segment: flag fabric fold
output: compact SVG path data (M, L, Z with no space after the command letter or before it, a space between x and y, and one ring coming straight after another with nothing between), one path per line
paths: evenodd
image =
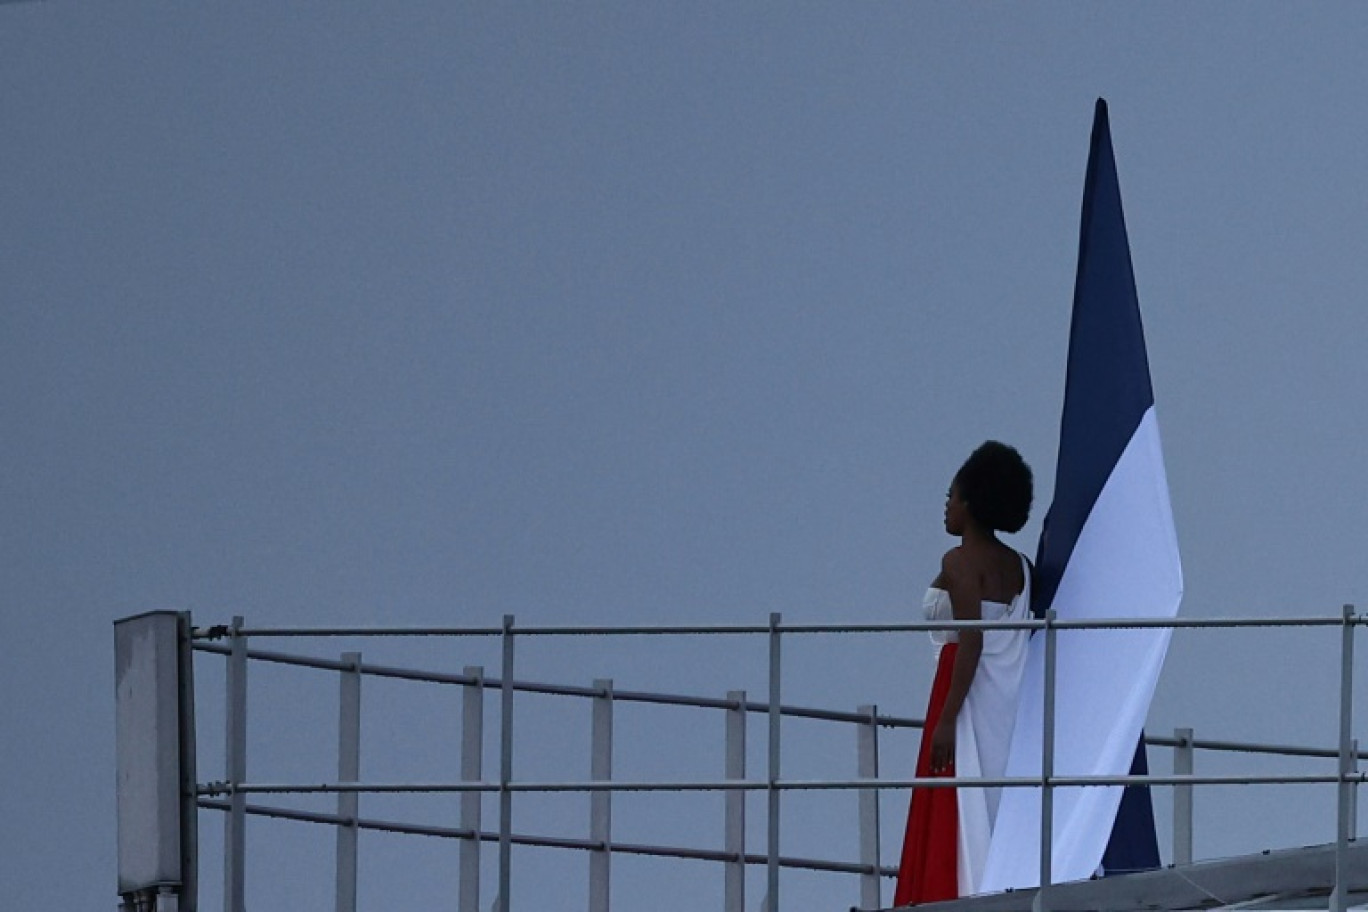
M1060 619L1171 618L1178 612L1183 582L1105 101L1097 100L1084 193L1063 412L1053 502L1046 517L1038 552L1032 608L1040 614L1052 606ZM1058 775L1122 775L1144 759L1137 745L1171 635L1167 629L1063 631L1057 635L1054 771ZM1098 871L1105 853L1121 867L1148 867L1154 828L1146 794L1132 788L1120 825L1148 826L1149 832L1112 833L1123 791L1120 786L1055 790L1051 882L1087 878ZM986 892L1039 884L1040 789L1004 789L980 889ZM1007 776L1039 776L1043 745L1044 636L1033 636L1021 689Z

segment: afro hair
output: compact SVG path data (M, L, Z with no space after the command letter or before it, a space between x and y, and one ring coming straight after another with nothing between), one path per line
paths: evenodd
M1015 533L1026 524L1033 498L1033 478L1031 470L1015 448L991 439L978 447L970 456L956 474L954 482L971 516L980 524L995 531Z

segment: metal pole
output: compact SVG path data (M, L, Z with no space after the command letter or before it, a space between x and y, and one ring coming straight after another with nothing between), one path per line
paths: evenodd
M460 805L460 827L472 834L461 841L459 852L459 891L458 912L479 912L480 839L482 795L476 791L461 794ZM464 668L464 674L475 680L463 687L462 720L461 776L462 782L479 782L482 774L484 672L482 667L472 666Z
M199 811L196 795L198 785L197 730L195 715L193 624L191 612L178 612L177 633L178 675L180 730L180 748L181 884L177 894L177 908L183 912L197 912L199 896Z
M781 667L781 613L770 613L769 635L768 771L767 893L766 898L766 912L779 912L780 806L780 791L777 786L780 777Z
M864 788L858 794L859 848L861 865L868 865L868 870L860 874L861 907L868 909L882 908L881 896L879 812L879 791ZM869 719L856 725L857 750L857 776L862 779L878 780L878 720L877 707L873 705L862 705L856 711Z
M1191 864L1193 859L1194 823L1193 806L1193 785L1176 785L1173 790L1173 863L1180 865ZM1194 771L1194 736L1192 728L1176 728L1173 735L1178 742L1174 749L1173 760L1173 771L1175 775L1192 775Z
M1339 748L1338 764L1340 777L1338 785L1337 834L1335 853L1335 885L1330 898L1330 912L1346 912L1350 887L1350 875L1348 853L1348 843L1351 836L1350 824L1353 785L1349 780L1353 747L1352 732L1352 707L1353 685L1352 669L1355 623L1354 607L1346 603L1343 607Z
M1048 609L1045 616L1044 695L1041 780L1042 784L1040 837L1040 856L1039 887L1032 904L1033 912L1046 912L1049 907L1046 895L1052 876L1053 785L1051 781L1054 771L1055 705L1057 630L1053 625L1056 618L1055 608Z
M1358 781L1354 781L1350 789L1348 833L1355 838L1358 831ZM1358 764L1359 748L1359 741L1355 737L1352 741L1350 760L1350 774L1357 774L1359 770Z
M501 714L500 783L499 804L500 810L499 833L499 889L496 905L497 912L507 912L511 909L510 899L512 834L511 830L512 792L508 787L512 779L513 725L514 615L508 613L503 618L501 677Z
M726 790L724 811L725 821L724 846L729 858L724 864L724 912L744 912L745 880L745 791L738 789ZM725 739L725 775L727 779L744 780L746 775L746 691L730 691L726 696L734 705L726 710Z
M245 624L242 616L234 616L229 629L230 647L226 672L226 777L230 786L229 811L225 819L224 912L245 912L245 815L246 796L235 789L237 785L245 782L247 774L246 739L247 713L247 640L239 632Z
M590 840L597 846L589 852L589 912L608 912L610 896L611 828L611 791L595 791L590 794ZM613 687L612 679L597 679L593 685L601 693L592 699L591 750L591 781L607 781L612 779Z
M360 782L361 676L360 672L361 656L359 652L342 653L341 660L351 667L340 674L338 782ZM337 815L349 821L336 827L336 912L355 912L357 899L357 872L359 797L358 792L339 792L337 799Z

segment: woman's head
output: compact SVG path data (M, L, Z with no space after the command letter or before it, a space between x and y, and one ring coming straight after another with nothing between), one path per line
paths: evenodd
M953 484L959 499L977 524L991 531L1017 532L1026 524L1033 497L1033 479L1031 471L1015 448L996 441L987 441L976 449L956 473Z

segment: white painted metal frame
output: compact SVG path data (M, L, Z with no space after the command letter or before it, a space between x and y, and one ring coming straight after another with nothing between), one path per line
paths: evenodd
M1052 851L1054 779L1055 700L1057 645L1057 622L1055 610L1050 608L1046 614L1044 631L1045 641L1044 667L1045 689L1044 699L1041 776L1042 796L1040 831L1039 876L1039 887L1032 905L1032 912L1045 912L1049 908L1047 900L1048 888L1052 879Z
M610 904L611 820L612 791L600 790L590 793L590 841L594 846L589 853L589 887L588 906L589 912L609 912ZM602 692L592 699L590 775L594 782L610 782L612 778L613 698L613 681L604 679L594 681L595 688Z
M745 790L729 788L725 793L724 848L728 858L724 863L724 912L743 912L745 899ZM728 780L744 781L746 774L746 696L744 691L730 691L727 696L732 705L725 710L725 765L724 774Z
M245 912L245 850L246 794L240 789L247 779L247 708L248 640L242 632L243 618L235 615L229 628L230 651L227 664L226 695L225 771L227 775L229 811L225 818L224 912Z
M878 839L878 791L914 787L952 787L961 779L879 779L877 726L921 724L880 716L873 706L861 706L853 713L782 705L782 640L785 635L886 632L983 627L1028 627L1042 630L1046 645L1046 713L1041 778L973 779L979 786L1042 787L1041 889L1035 894L1033 908L1048 910L1054 788L1066 786L1151 783L1174 785L1174 861L1192 861L1192 786L1202 784L1333 782L1337 789L1336 873L1342 883L1348 843L1356 831L1359 750L1352 731L1353 642L1355 629L1366 622L1347 605L1339 618L1068 622L1054 618L1017 622L934 622L893 625L784 625L776 612L765 626L695 627L517 627L509 614L498 628L253 629L236 616L228 627L197 631L203 641L227 636L227 647L201 641L195 649L227 655L225 781L200 785L201 807L225 810L224 905L226 912L243 912L246 817L257 814L331 825L337 828L337 911L355 912L358 831L376 829L453 837L460 840L460 911L479 910L481 842L498 842L498 884L493 910L510 910L514 845L549 845L586 850L589 866L589 910L605 912L610 908L612 854L638 854L714 860L723 863L725 910L739 912L745 907L745 865L764 864L767 889L761 909L778 910L781 868L800 867L857 874L862 907L877 908L881 902L880 878L894 872L881 866ZM1291 746L1241 744L1194 739L1191 729L1178 729L1172 738L1151 737L1148 743L1175 748L1173 775L1090 777L1053 775L1053 704L1055 643L1058 630L1130 627L1265 627L1334 625L1341 628L1340 742L1334 751ZM719 699L615 691L612 681L598 679L590 688L520 682L514 678L515 639L520 636L737 635L765 634L768 642L768 701L758 705L736 690ZM250 658L332 670L340 673L338 782L324 784L252 783L247 780L247 669ZM360 778L360 680L367 674L459 685L463 688L460 781L456 783L365 783ZM725 712L724 779L692 782L619 782L612 779L613 703L623 700L714 708ZM359 652L328 660L248 649L249 638L360 636L497 636L502 640L499 681L488 681L482 668L468 667L461 676L363 664ZM516 781L513 766L514 695L518 690L581 697L591 700L591 755L588 781L540 782ZM614 844L611 828L611 792L626 789L646 791L723 791L726 800L722 850ZM856 790L860 839L858 864L784 857L780 840L781 797L785 790ZM850 780L783 780L781 725L786 714L855 724L857 778ZM585 840L552 839L514 833L513 797L515 792L583 791L589 798L589 833ZM1338 758L1336 775L1200 776L1193 773L1196 749L1237 750ZM459 829L370 820L358 816L361 792L452 792L461 794ZM333 792L339 797L335 816L247 804L248 795ZM500 693L498 782L483 779L484 691L496 687ZM767 768L764 780L746 779L746 715L764 711L767 721ZM762 789L766 796L766 850L762 856L745 852L745 794ZM498 794L498 833L482 831L481 808L483 793ZM1329 908L1343 912L1347 896L1337 888Z
M1174 805L1173 863L1177 865L1190 864L1193 860L1193 787L1188 784L1174 786ZM1193 730L1189 728L1177 728L1175 734L1176 744L1174 748L1173 771L1176 776L1191 776L1194 772Z
M880 831L878 791L862 788L857 794L858 807L859 857L863 869L860 875L860 901L863 908L879 908L882 903L881 892ZM868 717L866 721L857 724L856 731L857 759L857 776L864 780L877 781L879 776L878 751L878 712L873 704L858 707L857 713Z
M480 888L480 845L482 794L476 791L462 793L460 800L460 826L465 835L461 841L459 859L459 893L458 912L479 912ZM479 783L482 778L484 676L483 667L467 666L463 672L473 682L463 687L462 704L462 716L461 779L463 783Z
M1353 689L1352 666L1354 647L1354 607L1346 604L1343 608L1343 623L1341 639L1341 675L1339 753L1338 759L1339 779L1337 786L1337 833L1335 855L1335 887L1330 898L1330 912L1345 912L1348 906L1348 843L1355 833L1352 829L1354 783L1350 780L1354 762L1350 757L1353 746L1352 729L1352 703Z
M343 783L360 782L361 698L360 652L342 654L342 661L351 667L340 675L339 716L338 782ZM359 792L339 792L337 796L337 815L345 821L336 827L336 872L337 884L335 906L336 912L356 912L357 902Z

